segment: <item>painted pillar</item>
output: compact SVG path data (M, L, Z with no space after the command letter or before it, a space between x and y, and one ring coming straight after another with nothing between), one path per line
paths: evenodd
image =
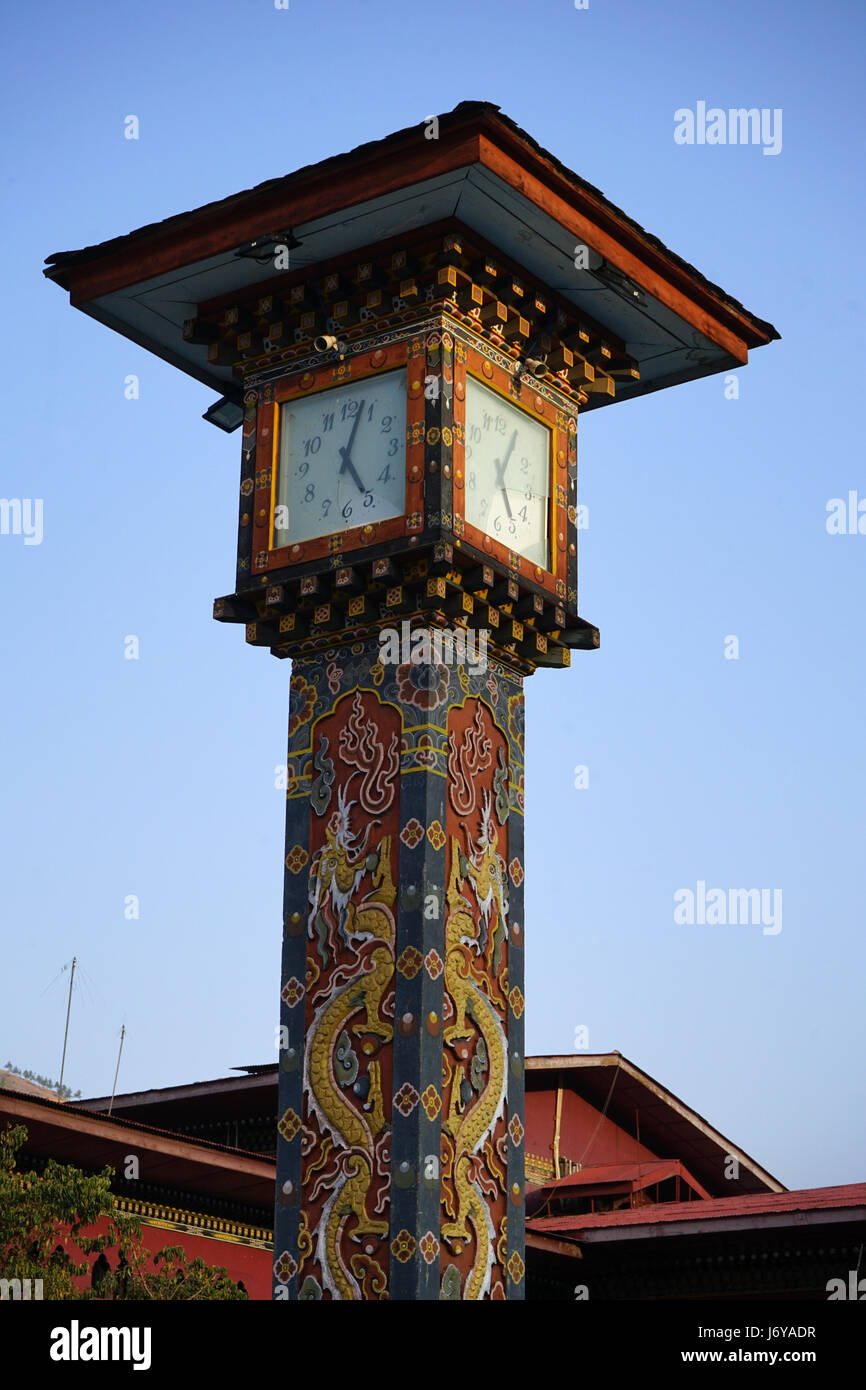
M403 651L387 665L376 637L294 659L290 703L274 1282L275 1298L436 1300L524 1297L523 996L523 783L524 705L521 675L495 660L450 662L434 650L410 655L405 624Z

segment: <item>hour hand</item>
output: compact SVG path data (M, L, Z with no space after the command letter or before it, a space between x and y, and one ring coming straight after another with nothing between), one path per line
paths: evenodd
M358 488L362 493L366 491L362 481L349 456L349 451L348 447L340 447L339 452L342 458L342 463L339 472L343 473L347 471L350 472L355 481Z

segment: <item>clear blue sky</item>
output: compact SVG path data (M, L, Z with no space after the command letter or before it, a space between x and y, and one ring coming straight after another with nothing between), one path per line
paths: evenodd
M233 589L239 435L225 436L199 419L213 393L77 312L40 273L46 254L101 241L382 136L470 98L494 101L547 148L784 335L741 371L739 400L726 400L721 376L591 415L580 434L580 495L591 521L582 538L580 611L602 629L601 651L576 654L570 673L539 673L528 682L527 961L529 1051L571 1052L576 1025L587 1025L591 1051L620 1049L793 1187L864 1180L864 576L866 536L828 536L826 502L866 486L863 446L863 4L735 0L723 6L595 0L581 13L568 0L441 2L434 6L257 0L85 4L6 8L3 93L4 384L1 496L44 499L43 544L0 535L3 737L1 1060L58 1075L65 1005L63 963L79 955L88 985L74 997L67 1080L88 1095L110 1091L121 1024L128 1026L120 1089L184 1083L273 1058L279 969L283 803L273 772L284 756L289 668L211 620L212 599ZM783 109L783 151L769 158L756 146L677 146L673 112L698 103ZM783 927L676 925L672 895L702 880L710 887L783 889ZM140 896L140 920L124 920L125 895ZM126 115L140 117L140 141L123 139ZM139 375L140 400L124 399L124 378ZM574 765L588 765L590 788L574 789ZM140 660L123 659L128 634L140 638ZM724 659L726 636L739 637L740 660Z

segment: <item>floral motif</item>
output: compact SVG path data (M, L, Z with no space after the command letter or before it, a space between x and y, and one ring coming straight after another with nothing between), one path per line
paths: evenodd
M287 1283L293 1276L297 1272L298 1266L291 1254L287 1251L283 1251L275 1262L273 1267L275 1276L281 1284Z
M337 667L335 662L331 661L326 671L329 689L332 694L338 694L340 690L340 679L343 674L342 668Z
M402 952L397 962L397 970L408 979L413 979L420 969L423 962L423 957L420 951L413 946L406 946Z
M442 972L444 968L444 963L436 950L431 948L425 957L424 962L425 967L432 980L436 980Z
M304 996L304 984L294 976L287 981L281 993L281 997L284 1003L290 1008L294 1008Z
M416 1106L420 1098L416 1089L408 1081L403 1084L394 1097L394 1105L404 1117L408 1116Z
M509 1260L507 1266L508 1273L513 1283L518 1284L522 1281L525 1271L525 1265L518 1251L514 1251Z
M301 1127L301 1122L300 1118L293 1109L288 1108L280 1120L277 1127L279 1132L286 1142L290 1142L295 1138Z
M509 998L510 1005L516 1019L519 1019L524 1011L525 1003L522 993L516 984L512 989Z
M515 1146L520 1146L524 1133L524 1128L519 1117L516 1113L509 1122L508 1131L512 1141Z
M426 1088L421 1097L421 1103L430 1121L433 1121L438 1114L441 1108L441 1098L437 1090L431 1083Z
M518 859L514 856L508 867L508 873L515 887L519 887L523 880L524 874L522 867Z
M443 663L410 662L397 667L396 678L399 699L403 702L426 711L434 709L444 703L447 697L449 678L448 668Z
M384 678L385 673L383 664L378 660L371 666L371 673L374 684L376 687L380 686Z
M413 816L407 823L400 833L400 839L408 848L413 849L423 839L424 833L423 825Z
M428 1231L421 1238L419 1245L419 1249L426 1263L432 1264L438 1256L440 1249L440 1244L432 1231Z
M485 683L486 688L489 693L494 704L498 701L499 693L498 683L494 677L490 675Z
M295 875L299 874L307 864L309 857L307 852L301 845L295 844L286 857L286 867Z
M416 1249L416 1241L410 1232L404 1228L398 1234L391 1243L391 1250L397 1260L404 1263L411 1259Z
M315 687L307 682L303 675L296 675L291 678L290 689L290 706L289 737L292 738L295 734L312 716L316 704L317 694Z
M438 819L435 819L427 829L427 836L431 845L436 851L440 850L445 843L446 839L445 833Z

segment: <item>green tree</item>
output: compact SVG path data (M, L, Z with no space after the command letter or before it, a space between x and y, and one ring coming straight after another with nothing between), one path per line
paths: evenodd
M166 1246L155 1254L143 1244L140 1220L116 1210L111 1188L112 1168L91 1176L72 1166L49 1160L42 1174L19 1171L16 1156L28 1138L24 1126L8 1126L0 1135L0 1279L41 1279L44 1299L224 1300L243 1299L247 1297L223 1267L210 1266L199 1257L188 1261L182 1246ZM90 1272L90 1257L97 1255L97 1285L81 1291L74 1280ZM85 1235L85 1229L105 1217L109 1228L100 1235ZM84 1258L76 1262L64 1247L64 1236L72 1239ZM117 1264L112 1268L106 1252L113 1251Z

